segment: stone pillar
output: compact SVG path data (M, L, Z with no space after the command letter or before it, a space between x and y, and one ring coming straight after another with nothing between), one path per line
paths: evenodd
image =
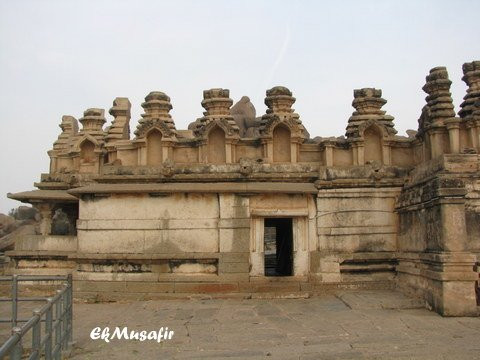
M49 151L50 160L50 173L56 173L57 171L57 156L53 154Z
M249 277L250 233L249 202L249 197L235 194L219 194L220 218L218 223L219 231L219 249L220 255L218 269L218 274L222 281L248 281Z
M325 166L332 166L334 165L333 160L333 144L325 144Z
M443 130L439 128L435 128L430 130L429 131L430 140L431 154L431 158L435 158L441 155L445 152L443 148L441 138L443 134Z
M358 148L356 144L352 144L352 153L353 151L352 157L353 165L357 165L359 164L358 159Z
M38 203L40 204L35 204L36 209L37 208L41 215L40 230L41 235L42 235L46 236L51 234L52 221L53 213L52 215L53 209L53 208L52 204L46 203Z
M467 127L468 135L470 142L473 148L478 148L478 147L477 128L471 123L467 123Z
M267 140L266 145L267 152L266 155L267 160L269 163L273 163L273 141L271 140Z
M264 270L264 219L262 218L256 217L251 219L250 250L250 266L251 264L250 273L251 276L263 276L265 271Z
M386 165L390 165L391 163L391 151L390 144L389 144L384 141L382 148L383 164Z
M171 148L171 144L169 143L166 143L162 144L162 162L165 162L169 157L170 150L169 149Z
M446 120L445 123L447 127L449 135L450 151L450 153L456 154L460 152L460 139L459 135L460 121L462 121L458 118L451 118L453 119Z
M480 119L475 122L476 128L476 132L477 134L476 133L477 146L477 150L480 151Z
M298 151L298 142L296 141L292 141L291 144L291 154L290 159L291 157L291 163L297 163L298 161L297 157Z
M226 142L225 145L226 163L228 164L233 162L232 159L232 144L228 142Z
M146 141L139 149L138 156L138 165L143 166L147 165L147 154Z
M363 144L358 144L357 147L357 157L358 165L363 165L365 164L364 153L364 148Z

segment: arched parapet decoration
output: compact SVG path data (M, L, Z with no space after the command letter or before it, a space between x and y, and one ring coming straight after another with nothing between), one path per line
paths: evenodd
M91 163L95 162L95 157L96 159L95 152L95 145L89 140L85 140L81 143L80 148L80 161L83 163Z
M103 142L98 141L98 139L87 133L84 133L77 138L73 144L72 149L72 153L77 154L79 154L81 150L81 144L85 141L89 141L94 144L95 148L96 151L101 150L101 148L103 144Z
M357 152L353 157L357 159L358 165L363 165L367 163L372 163L374 162L378 164L390 165L391 162L390 139L394 137L395 133L388 127L374 120L371 119L364 122L358 126L358 137L353 150Z
M272 134L273 146L273 162L287 163L291 162L292 157L291 144L291 133L290 128L283 124L284 123L279 123L273 130Z
M98 140L93 136L87 133L80 135L73 144L71 154L73 158L74 167L81 172L86 173L94 173L99 172L102 160L103 148L103 142Z
M137 136L133 141L136 145L138 149L138 154L137 159L139 165L147 165L152 166L161 164L168 159L173 159L173 148L178 141L175 129L173 129L166 123L160 119L143 119L141 126L137 127L135 133ZM161 136L157 136L158 140L152 148L149 144L148 138L151 133L156 133ZM161 154L160 158L157 157ZM153 155L154 152L157 155Z
M268 114L262 119L263 123L260 130L263 146L264 144L264 156L268 162L289 162L296 163L298 158L300 144L307 138L306 131L298 118L293 117L282 119L278 116ZM283 140L279 139L275 140L278 129L283 129L289 132L289 147L285 142L286 135L283 134ZM288 153L288 148L290 152L288 157L286 154ZM284 131L280 133L286 133Z
M281 119L279 116L270 116L263 122L261 130L260 130L262 138L272 138L274 129L280 124L281 124L287 127L291 133L292 138L304 140L307 137L305 133L305 129L299 119L294 117L285 119Z
M208 138L210 132L216 128L221 128L225 134L225 138L232 139L239 139L239 134L238 127L232 126L231 122L227 119L222 118L220 119L216 119L208 122L200 131L199 136L200 137Z
M383 125L377 122L376 120L371 119L364 122L358 126L358 134L360 138L364 138L364 134L366 130L374 128L379 134L382 138L383 139L387 139L394 136L397 132L391 132L389 131L390 129Z
M138 126L135 133L137 139L145 138L150 131L155 130L161 133L162 139L170 141L177 141L176 131L170 128L165 122L160 119L147 119L142 122L141 126Z
M146 165L151 166L155 166L163 164L163 144L162 146L163 134L156 127L152 127L145 135L146 155Z
M239 134L238 127L232 125L228 118L222 118L209 121L208 123L201 128L198 134L199 140L199 162L218 163L232 163L235 158L235 146L238 142L240 138ZM216 144L213 146L212 141Z
M221 126L215 125L208 130L207 137L207 162L214 164L225 164L227 161L226 138L226 132Z

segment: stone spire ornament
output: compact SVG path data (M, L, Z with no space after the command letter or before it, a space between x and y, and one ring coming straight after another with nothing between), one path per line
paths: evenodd
M154 91L148 94L145 98L145 102L141 104L145 112L139 122L135 134L138 138L143 135L152 127L159 127L162 131L163 135L170 137L176 135L176 130L174 122L169 112L173 108L170 102L170 98L164 92Z
M446 67L436 67L430 70L429 75L426 76L426 83L422 89L428 94L425 99L427 103L422 110L422 114L419 120L419 136L428 128L432 126L444 125L445 120L450 119L455 117L453 101L450 91L451 81L450 81Z
M233 105L233 101L229 96L229 89L215 88L213 89L203 91L203 99L201 103L205 110L203 118L198 119L193 130L196 136L202 136L204 133L208 125L213 122L217 122L226 132L226 136L234 136L239 134L239 128L234 119L229 108Z
M348 121L348 124L346 130L346 138L352 138L359 137L359 127L364 123L372 120L384 126L389 134L393 135L397 133L393 123L394 117L386 114L386 111L380 109L388 102L382 98L382 90L373 88L354 89L354 100L352 101L352 105L355 109Z
M128 140L130 137L130 128L129 124L131 115L131 104L128 98L118 97L113 101L113 107L109 111L110 116L111 115L115 117L110 127L107 128L107 135L105 139L107 143L111 143L120 140Z
M97 139L103 141L105 134L103 127L106 121L104 109L95 108L91 108L84 111L83 117L78 120L82 124L82 128L79 133L80 137L85 134L88 134Z
M472 117L474 111L478 111L478 104L480 101L480 61L474 61L472 62L463 64L462 70L464 75L461 79L468 85L467 93L464 98L464 100L460 106L459 116L463 119L468 119Z
M62 121L59 126L62 131L58 138L53 145L53 150L60 152L67 152L70 148L73 137L75 137L78 131L78 122L73 116L65 115L62 117Z
M308 134L302 123L299 116L292 107L296 100L296 98L292 96L292 92L288 88L281 86L276 86L266 91L265 105L267 106L266 114L262 116L260 124L260 134L264 135L271 132L272 124L279 122L289 122L291 128L296 128L302 134L302 137L308 138Z

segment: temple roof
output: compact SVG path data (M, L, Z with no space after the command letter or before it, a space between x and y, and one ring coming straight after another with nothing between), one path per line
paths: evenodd
M34 190L30 191L26 191L17 193L8 193L7 196L8 198L17 200L23 202L28 202L49 201L70 202L74 202L79 201L75 197L69 194L63 190Z

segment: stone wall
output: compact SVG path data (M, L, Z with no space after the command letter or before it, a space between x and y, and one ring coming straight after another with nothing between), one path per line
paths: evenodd
M317 219L318 245L311 263L311 272L319 274L322 281L363 281L394 280L395 254L397 247L397 217L394 211L395 199L400 192L400 187L390 188L358 188L320 189L317 198Z
M465 207L466 203L465 197L466 193L465 184L458 172L478 174L475 169L478 165L477 157L459 159L451 156L445 156L429 166L419 167L411 174L411 180L405 187L397 202L397 211L399 215L398 244L398 286L405 292L423 297L429 305L442 314L451 316L476 314L475 282L479 277L473 270L477 257L469 251L471 244L467 235L467 228Z

